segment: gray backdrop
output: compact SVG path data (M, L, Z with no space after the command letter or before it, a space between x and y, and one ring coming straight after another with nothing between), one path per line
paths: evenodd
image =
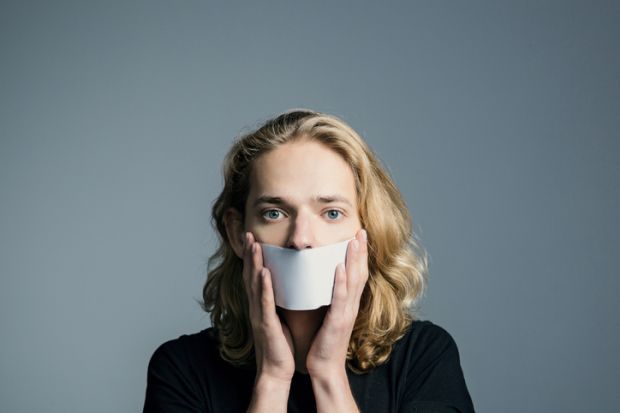
M211 203L221 188L220 163L234 136L289 107L308 107L339 115L362 133L390 170L407 199L418 232L432 259L430 284L422 315L449 330L458 343L469 389L479 412L612 412L620 402L619 276L615 260L620 256L617 212L620 208L620 112L619 2L498 1L350 2L297 2L105 1L14 1L0 3L0 192L0 412L134 412L142 410L148 358L161 342L208 327L208 316L198 308L206 261L216 243L208 220Z

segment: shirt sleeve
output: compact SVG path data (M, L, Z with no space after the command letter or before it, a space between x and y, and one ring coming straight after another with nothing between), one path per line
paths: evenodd
M420 355L414 359L410 360L404 399L399 412L432 413L470 413L474 412L473 404L467 388L461 367L458 349L455 342L448 332L436 325L432 325L425 333L420 335L419 341L415 343L423 349Z
M164 343L154 353L149 363L147 375L147 386L143 413L195 413L207 411L205 406L200 401L200 392L196 384L195 380L191 380L187 364L178 348L173 347L171 343Z

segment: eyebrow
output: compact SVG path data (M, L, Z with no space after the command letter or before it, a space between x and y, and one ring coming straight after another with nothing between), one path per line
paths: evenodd
M330 195L328 196L315 196L314 200L320 203L331 203L338 202L346 204L350 206L350 207L354 207L353 206L350 201L346 198L342 196L336 195Z
M327 204L337 202L344 203L352 208L353 206L351 202L346 198L342 196L338 195L317 195L313 197L312 196L312 200L317 203ZM260 196L254 201L253 206L256 207L261 204L285 205L286 206L291 204L288 201L281 197L267 195Z

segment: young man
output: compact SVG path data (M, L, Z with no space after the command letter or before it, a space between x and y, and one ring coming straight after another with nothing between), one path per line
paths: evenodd
M211 259L208 278L203 292L205 309L211 313L212 328L162 344L153 356L149 365L145 412L376 412L473 412L473 406L463 378L457 347L448 333L432 323L415 321L411 308L425 287L426 259L415 254L410 218L400 193L371 150L352 128L336 117L307 110L296 110L280 115L237 141L230 151L224 165L225 187L213 206L213 218L222 242ZM345 263L336 267L331 305L311 310L288 310L275 305L272 274L263 263L262 243L301 251L349 240Z

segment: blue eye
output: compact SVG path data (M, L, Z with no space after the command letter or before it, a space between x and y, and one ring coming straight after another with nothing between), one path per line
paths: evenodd
M276 220L280 218L282 214L282 212L278 210L272 209L263 212L263 217L269 220Z
M327 216L329 220L336 220L340 218L342 214L339 210L332 209L332 210L327 211Z

